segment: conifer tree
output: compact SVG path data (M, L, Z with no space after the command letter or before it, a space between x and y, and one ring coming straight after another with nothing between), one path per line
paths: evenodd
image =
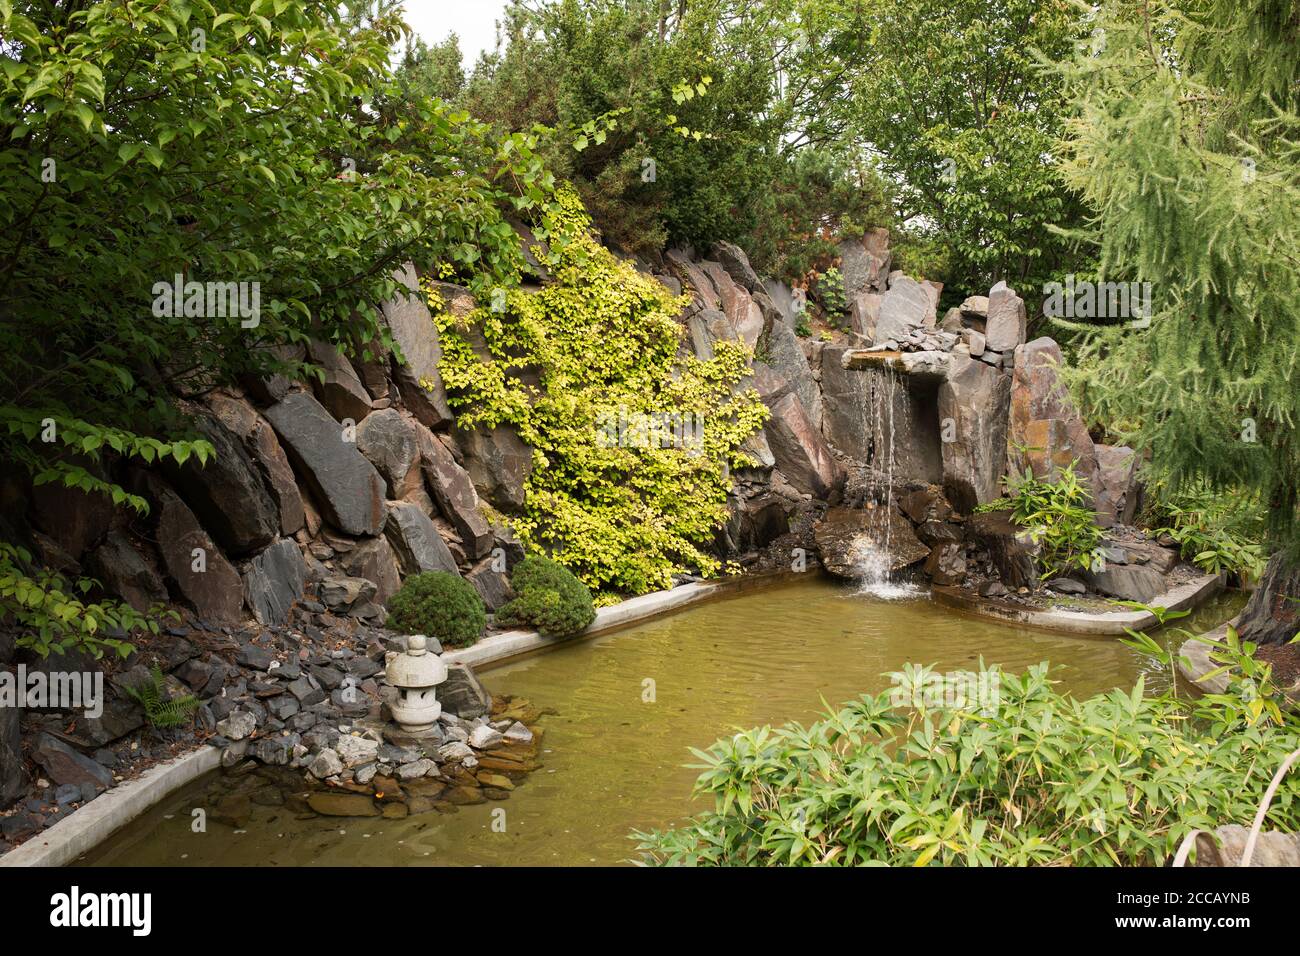
M1064 69L1079 110L1070 128L1064 176L1095 208L1089 238L1097 244L1103 277L1150 281L1154 295L1152 320L1091 330L1079 359L1081 397L1094 415L1151 454L1152 468L1175 488L1200 480L1224 495L1256 496L1268 514L1274 558L1246 616L1260 640L1288 639L1297 632L1300 536L1300 442L1295 431L1300 402L1300 119L1300 2L1294 0L1108 0L1097 9L1092 39Z

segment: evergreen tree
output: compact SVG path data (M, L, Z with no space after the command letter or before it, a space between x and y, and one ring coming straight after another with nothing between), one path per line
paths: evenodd
M1152 321L1091 330L1080 356L1080 393L1091 412L1151 454L1153 470L1177 489L1202 479L1221 494L1258 499L1268 513L1276 556L1247 618L1273 620L1256 635L1270 640L1294 635L1300 574L1283 571L1300 550L1300 447L1295 430L1300 401L1296 372L1300 348L1300 61L1300 3L1290 0L1109 0L1097 9L1092 41L1063 69L1079 109L1070 129L1065 177L1096 209L1090 237L1098 247L1101 274L1108 280L1127 278L1153 283Z

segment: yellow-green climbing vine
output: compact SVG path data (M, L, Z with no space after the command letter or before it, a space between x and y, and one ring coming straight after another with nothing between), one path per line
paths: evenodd
M718 341L712 359L701 360L682 347L683 328L677 319L687 301L610 253L590 233L590 221L574 191L560 188L537 233L548 237L549 249L536 246L553 278L541 290L508 289L466 315L452 314L431 284L426 290L442 342L441 373L460 427L513 425L535 454L523 513L511 522L522 541L565 564L606 601L618 593L643 593L671 585L673 575L689 567L715 574L720 563L705 550L725 518L730 468L754 464L739 446L764 423L768 413L754 389L740 386L748 371L749 352L741 341Z

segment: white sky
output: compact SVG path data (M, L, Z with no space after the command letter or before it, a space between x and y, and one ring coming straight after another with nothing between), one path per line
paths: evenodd
M475 63L480 53L495 48L495 22L500 18L507 0L405 0L406 21L415 33L429 43L439 42L454 32L458 35L464 63L467 69Z

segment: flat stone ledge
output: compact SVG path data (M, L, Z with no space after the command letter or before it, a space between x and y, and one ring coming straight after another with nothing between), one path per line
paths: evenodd
M1202 681L1202 675L1206 674L1220 666L1210 660L1211 647L1199 640L1190 639L1179 646L1177 663L1180 673L1195 686L1206 693L1218 694L1227 690L1228 676L1226 672L1214 676L1207 681ZM1226 638L1228 627L1237 627L1239 615L1212 631L1205 633L1201 637L1221 641Z
M66 865L107 839L110 835L189 782L219 767L222 752L204 744L198 750L153 767L137 778L113 788L0 858L0 867L48 866L53 867Z
M612 606L598 609L593 623L580 634L567 637L548 637L532 630L512 630L484 638L471 647L447 652L441 655L443 662L466 664L478 669L526 654L585 639L639 623L677 609L734 590L724 583L688 583L674 588L629 599Z
M1004 602L983 598L954 587L933 587L931 594L937 603L967 611L985 617L1058 632L1094 635L1124 635L1127 629L1139 630L1158 624L1155 616L1147 612L1116 609L1111 612L1088 612L1061 610L1035 610ZM1202 575L1153 598L1147 603L1173 611L1192 609L1222 590L1226 583L1226 575Z

